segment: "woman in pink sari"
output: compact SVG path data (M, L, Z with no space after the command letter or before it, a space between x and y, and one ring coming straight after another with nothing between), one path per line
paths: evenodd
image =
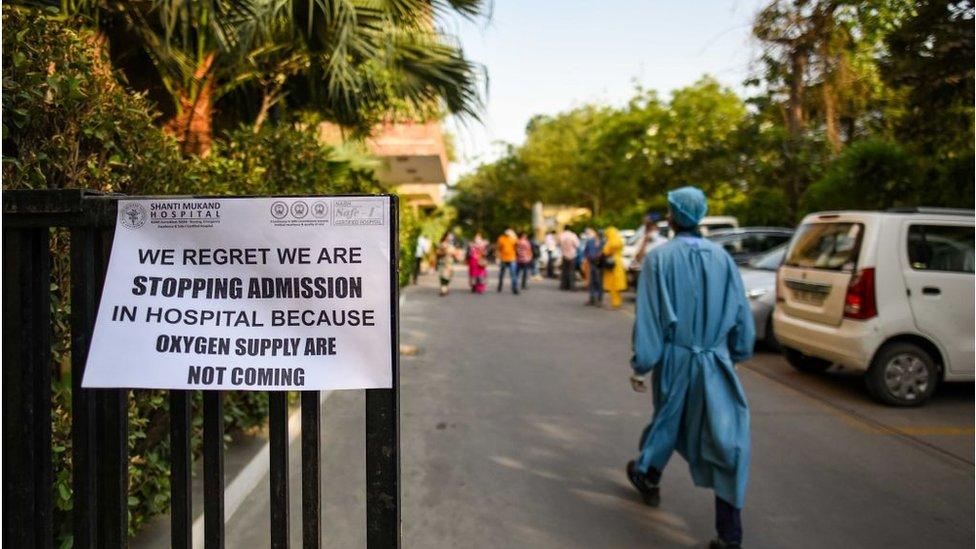
M469 282L472 292L479 294L483 294L485 292L487 276L487 249L488 243L484 240L479 232L469 244L468 255Z

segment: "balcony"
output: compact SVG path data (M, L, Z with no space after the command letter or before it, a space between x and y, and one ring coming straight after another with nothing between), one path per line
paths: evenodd
M448 166L447 153L439 122L387 122L376 126L366 144L370 151L382 160L382 165L376 175L381 184L398 192L405 205L423 209L432 209L442 206L445 200ZM332 124L321 124L319 128L319 137L326 142L338 142L342 140L340 129Z

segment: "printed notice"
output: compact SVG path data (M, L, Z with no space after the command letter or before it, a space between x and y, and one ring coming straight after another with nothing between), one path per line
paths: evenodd
M392 387L391 283L392 279L391 197L319 197L296 198L146 199L120 201L115 235L82 387L248 390L318 390Z

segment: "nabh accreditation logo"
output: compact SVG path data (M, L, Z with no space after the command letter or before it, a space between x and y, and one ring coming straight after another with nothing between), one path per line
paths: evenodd
M144 225L147 219L147 213L144 207L138 203L129 203L124 206L120 214L120 221L123 226L129 229L137 229Z

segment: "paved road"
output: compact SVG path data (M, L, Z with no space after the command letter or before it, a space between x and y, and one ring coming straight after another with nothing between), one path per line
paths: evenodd
M701 547L713 536L712 493L693 486L683 460L676 455L666 470L659 509L642 506L623 476L623 464L633 456L638 436L653 411L649 397L631 392L627 379L632 312L583 307L584 294L559 292L551 281L537 283L519 297L507 293L476 296L464 291L464 279L456 277L454 293L440 299L430 278L408 291L402 315L402 341L419 347L421 353L402 359L403 527L404 547ZM762 352L738 370L752 406L753 454L752 478L743 519L748 547L972 547L974 541L973 384L944 387L927 407L909 410L880 407L867 398L857 377L840 371L814 377L795 373L776 355ZM325 403L326 463L324 473L326 547L364 547L362 393L340 391ZM232 519L228 529L228 546L267 546L267 496L261 491ZM293 492L293 540L298 543L300 522L297 483Z

